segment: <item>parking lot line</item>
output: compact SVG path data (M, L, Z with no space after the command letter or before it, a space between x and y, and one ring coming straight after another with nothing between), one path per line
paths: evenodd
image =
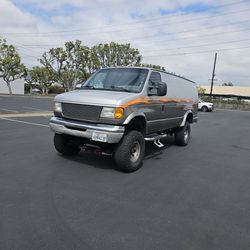
M48 110L36 108L24 106L22 108L35 110L40 111L51 111L49 110Z
M13 122L25 124L31 125L44 127L48 128L50 126L48 125L37 123L29 122L25 121L12 119L8 118L0 117L0 119Z
M18 111L9 109L3 108L0 107L0 110L6 111L14 113L18 113Z

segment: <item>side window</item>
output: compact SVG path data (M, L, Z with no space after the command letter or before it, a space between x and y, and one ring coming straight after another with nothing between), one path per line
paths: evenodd
M148 88L149 86L148 91L148 95L152 96L153 95L157 95L157 88L156 88L159 82L161 82L161 74L158 72L152 72L149 79Z
M149 79L150 85L154 85L152 84L157 83L161 82L161 74L158 72L152 72Z

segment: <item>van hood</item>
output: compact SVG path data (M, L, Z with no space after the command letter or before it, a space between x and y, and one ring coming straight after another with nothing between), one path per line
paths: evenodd
M81 104L94 105L103 106L119 106L128 102L138 97L141 94L135 93L122 92L114 91L92 90L87 90L83 89L85 90L78 90L65 93L57 95L55 98L56 103L57 102L74 103Z

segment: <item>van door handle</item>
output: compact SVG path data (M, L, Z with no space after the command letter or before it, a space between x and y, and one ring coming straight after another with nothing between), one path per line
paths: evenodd
M161 109L163 113L165 110L165 105L164 106L163 104Z

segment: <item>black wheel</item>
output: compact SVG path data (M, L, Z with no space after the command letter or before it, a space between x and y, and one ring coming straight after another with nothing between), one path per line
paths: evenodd
M141 167L144 154L145 150L145 142L143 136L140 132L132 130L126 133L121 141L116 147L114 153L114 160L118 167L124 171L128 172L132 172L137 170Z
M190 124L187 121L186 124L182 127L178 128L175 132L175 141L176 145L182 146L186 146L188 143L190 138L191 130Z
M69 139L64 135L60 134L55 134L54 137L54 145L57 151L60 153L64 155L74 155L78 154L80 150L79 146L78 146L74 144L70 143Z
M204 112L207 112L208 110L207 106L202 106L201 110Z

